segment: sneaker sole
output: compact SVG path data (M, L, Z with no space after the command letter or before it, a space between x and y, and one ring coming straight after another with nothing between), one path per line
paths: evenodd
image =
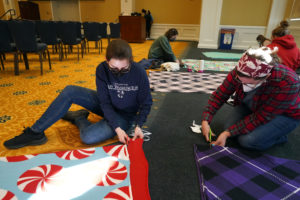
M30 143L17 145L7 147L6 145L6 148L11 149L16 149L21 148L27 146L35 146L44 144L48 141L47 137L45 137L39 140L31 141Z

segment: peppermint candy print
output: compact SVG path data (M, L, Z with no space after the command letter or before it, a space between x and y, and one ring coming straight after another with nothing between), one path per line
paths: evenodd
M110 145L112 146L107 146L103 147L103 150L108 154L114 157L124 160L129 160L129 156L127 148L127 145Z
M1 189L0 190L0 200L18 200L18 198L11 192L7 190Z
M4 157L0 157L0 161L9 162L19 162L23 161L28 160L36 156L37 155L21 155L19 156L14 156Z
M108 186L115 185L119 183L120 183L126 179L127 175L127 171L126 166L125 166L121 163L117 161L114 161L111 166L107 172L105 176L102 177L100 181L97 185L100 186Z
M131 187L129 186L123 186L125 187L121 187L114 190L109 193L105 196L103 200L132 200L131 189Z
M66 160L77 160L86 158L94 154L95 152L95 148L90 148L88 149L74 150L58 152L56 154L58 157Z
M61 171L63 167L58 165L43 165L36 167L26 171L20 176L17 182L18 188L24 192L31 193L35 193L40 190L45 191L45 187L48 182L49 184L52 178L60 171Z

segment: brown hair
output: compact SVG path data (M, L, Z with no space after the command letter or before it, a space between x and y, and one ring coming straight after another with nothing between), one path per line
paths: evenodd
M171 37L177 35L178 35L178 33L177 29L173 28L169 29L165 34L165 35L168 39L169 41Z
M272 41L271 40L262 35L258 35L256 39L259 44L259 45L261 48L266 40Z
M272 36L280 37L290 34L290 32L287 28L289 27L289 22L285 20L281 21L279 26L272 31Z
M129 44L124 40L118 39L116 40L112 40L109 44L106 51L106 57L107 61L108 61L113 58L121 60L123 59L127 59L130 61L132 61L133 57L132 56L132 50Z

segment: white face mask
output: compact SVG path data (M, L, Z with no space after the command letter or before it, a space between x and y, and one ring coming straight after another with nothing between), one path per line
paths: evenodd
M255 89L261 85L262 85L263 82L257 84L256 85L254 84L242 84L243 86L243 91L245 92L249 92Z

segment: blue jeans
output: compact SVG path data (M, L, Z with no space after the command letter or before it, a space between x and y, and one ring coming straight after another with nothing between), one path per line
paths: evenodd
M70 107L73 103L79 105L92 112L100 116L104 116L102 109L101 109L99 100L97 96L97 91L77 86L70 86L66 86L64 89L51 104L42 116L35 123L31 128L34 132L42 132L53 124L66 114ZM80 136L83 143L88 144L92 144L101 142L113 137L117 134L115 132L105 119L101 120L96 123L92 123L86 119L80 118L75 122L78 127L80 131ZM121 128L126 131L132 127L133 122L125 119L125 117L117 113L117 117L115 120L119 122Z
M245 135L241 135L237 136L238 141L241 146L249 149L264 150L276 144L282 143L287 141L287 135L296 128L300 124L300 120L291 118L283 115L279 115L267 123L259 126L254 130L252 132ZM233 108L233 109L230 113L226 119L228 119L225 125L225 129L229 128L232 125L243 119L246 116L252 113L246 104L242 104Z

